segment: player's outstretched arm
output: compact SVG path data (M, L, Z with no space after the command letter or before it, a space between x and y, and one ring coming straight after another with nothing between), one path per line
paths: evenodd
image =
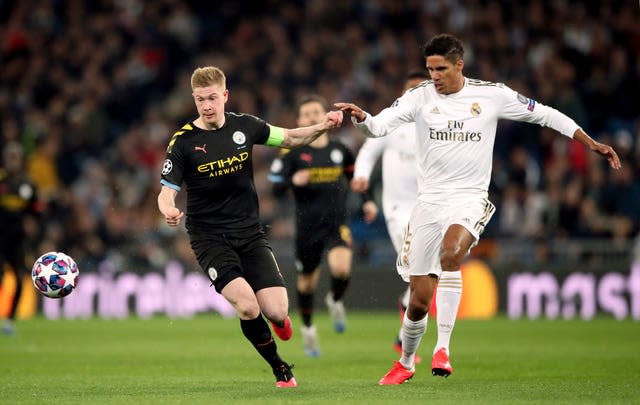
M340 127L343 120L343 113L340 111L331 111L327 113L323 122L312 126L295 128L296 129L284 129L284 139L280 147L287 148L294 148L306 145L312 142L322 134L329 130Z
M579 128L575 132L573 138L577 140L587 147L591 150L603 156L608 160L610 167L617 170L621 168L621 163L619 158L617 154L614 149L610 146L596 141L589 136L585 131Z

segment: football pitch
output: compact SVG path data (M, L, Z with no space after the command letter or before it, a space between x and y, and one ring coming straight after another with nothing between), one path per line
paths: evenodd
M316 315L321 347L320 358L308 358L303 353L298 318L293 316L295 335L290 342L277 341L282 357L295 365L294 371L299 387L292 389L277 389L270 368L243 337L237 320L210 314L186 320L158 317L147 320L131 318L123 320L49 320L38 318L18 322L15 336L0 336L0 404L31 404L54 403L81 404L214 404L240 403L271 404L301 403L310 404L420 403L485 404L506 403L619 404L640 403L640 323L601 318L590 321L536 320L458 320L451 345L454 373L447 379L430 376L430 356L435 340L435 324L431 320L419 351L426 360L417 366L415 378L399 386L378 386L377 382L397 358L391 344L399 325L398 314L390 312L349 312L347 331L343 334L334 334L326 312Z

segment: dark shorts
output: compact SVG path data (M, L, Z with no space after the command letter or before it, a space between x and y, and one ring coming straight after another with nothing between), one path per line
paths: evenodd
M206 275L210 278L218 294L231 281L236 278L241 277L245 279L255 292L267 287L286 286L272 251L263 232L254 236L238 238L230 235L212 235L205 238L191 238L191 244L200 265Z
M352 236L349 226L342 225L338 228L325 228L314 231L299 233L296 238L296 267L298 272L306 274L312 273L321 263L324 253L336 247L341 246L351 248L352 244Z

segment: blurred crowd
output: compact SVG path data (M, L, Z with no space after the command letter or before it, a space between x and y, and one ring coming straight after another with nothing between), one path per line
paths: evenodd
M226 110L253 114L279 126L295 127L295 102L303 93L319 93L331 102L353 101L375 114L399 97L407 71L424 65L419 45L434 34L447 31L460 37L466 44L465 75L503 83L574 118L592 137L615 147L623 162L623 170L612 172L603 160L558 133L532 125L504 121L499 127L490 197L498 209L484 237L539 241L561 238L603 238L630 242L640 229L640 11L637 2L607 0L598 2L561 0L546 1L420 0L267 1L245 5L241 1L117 0L26 0L0 2L0 147L17 140L24 149L25 167L48 207L39 227L32 230L32 254L53 250L66 251L87 270L106 257L131 270L160 267L173 256L196 266L183 229L169 229L156 208L160 169L169 137L184 123L196 117L188 78L195 67L214 64L226 71L230 96ZM291 202L274 200L266 175L276 150L256 147L254 165L263 218L274 240L289 240L292 235ZM353 225L364 244L373 238L386 238L383 226L365 227L354 204ZM349 124L334 133L356 152L364 137Z

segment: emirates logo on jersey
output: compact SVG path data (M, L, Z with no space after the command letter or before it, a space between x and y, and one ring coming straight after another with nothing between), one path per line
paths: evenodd
M429 128L429 138L432 140L454 142L480 142L482 139L482 133L473 131L464 130L464 121L450 120L447 124L447 128L439 129Z

